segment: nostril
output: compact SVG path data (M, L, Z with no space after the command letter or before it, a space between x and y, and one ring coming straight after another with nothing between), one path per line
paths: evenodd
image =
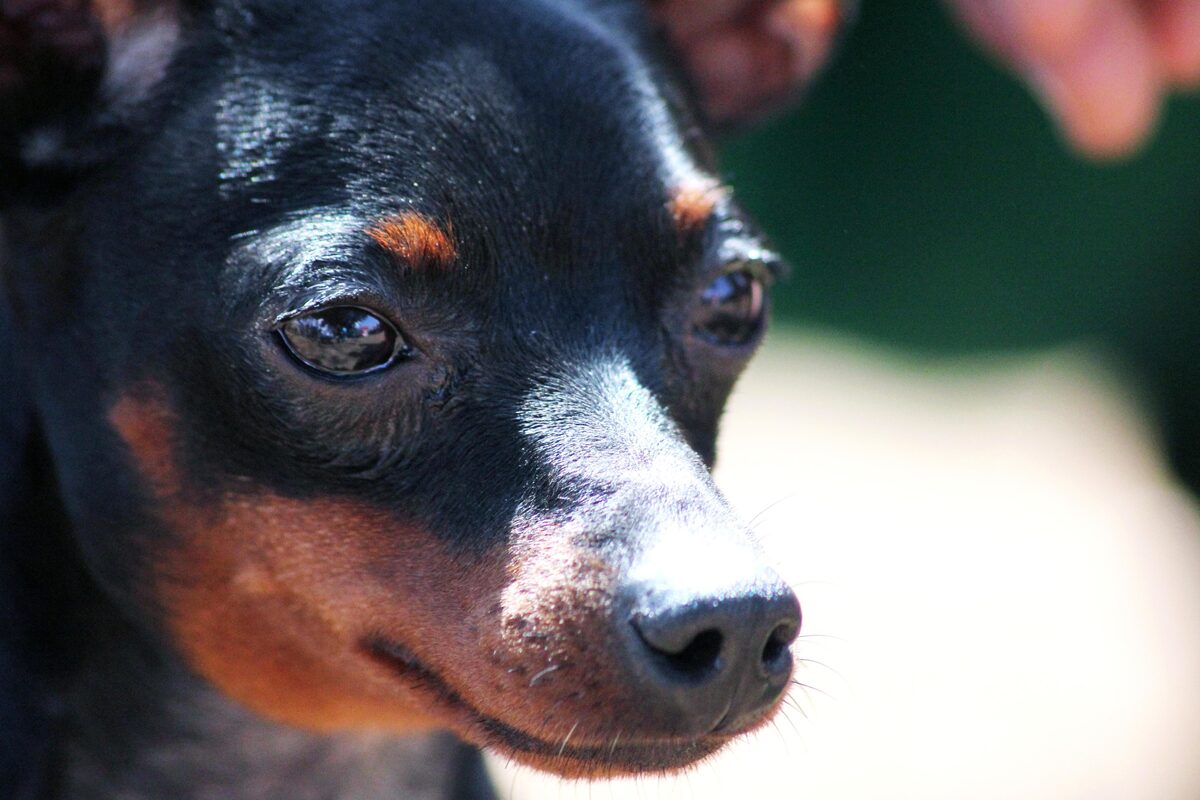
M660 653L675 670L691 678L700 678L717 669L720 654L724 639L723 635L716 629L707 629L696 635L679 653Z
M674 675L691 680L698 680L708 677L720 669L720 658L725 639L721 631L715 628L705 628L680 644L678 638L658 635L652 626L640 625L635 621L634 626L643 642L653 654L658 662Z
M790 654L789 647L796 635L797 631L796 627L785 622L775 627L768 637L761 653L761 662L764 672L769 675L786 671L790 666Z

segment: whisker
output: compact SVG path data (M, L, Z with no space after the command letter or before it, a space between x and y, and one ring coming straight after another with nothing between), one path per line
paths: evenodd
M790 681L791 685L799 688L807 693L807 691L814 691L832 700L838 701L837 697L824 690L806 683L794 679Z
M836 676L844 681L845 677L839 670L819 660L807 658L800 658L794 656L794 660L798 663L820 667L832 673Z
M610 760L614 757L620 735L619 729L615 734L613 738L612 742L610 746Z
M561 757L564 753L570 739L580 723L579 723L578 719L569 731L563 741L559 749L558 754Z
M809 720L809 716L802 706L794 698L785 695L783 702L787 707L796 711L802 715L807 722Z
M771 719L771 725L774 730L779 736L781 740L785 745L785 750L788 744L788 739L782 730L779 726L777 721L778 717Z
M763 516L771 511L781 504L797 498L804 490L798 489L770 503L753 516L748 522L747 525L751 530L755 529L757 523L761 520Z
M532 676L528 684L529 687L533 687L540 679L560 668L560 665L554 664L538 672Z

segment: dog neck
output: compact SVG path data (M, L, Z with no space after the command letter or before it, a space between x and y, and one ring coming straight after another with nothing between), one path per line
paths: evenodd
M479 796L473 784L487 784L478 754L446 733L400 738L379 734L314 735L275 724L242 709L193 676L149 652L137 653L123 643L119 651L100 654L87 673L76 680L63 721L66 733L56 755L63 763L61 798L252 798L298 800L325 798L444 800Z

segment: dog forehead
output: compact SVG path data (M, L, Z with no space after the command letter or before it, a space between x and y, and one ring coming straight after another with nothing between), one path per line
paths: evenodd
M230 57L215 114L220 185L224 194L267 193L271 184L306 182L350 199L471 196L508 208L515 198L540 198L546 214L561 206L565 198L623 196L693 182L702 171L676 121L676 103L647 54L641 31L628 4L607 4L604 11L582 2L447 0L443 3L338 4L336 15L327 3L309 5L292 20L255 38L255 47L235 49ZM310 30L322 10L331 16L318 31Z

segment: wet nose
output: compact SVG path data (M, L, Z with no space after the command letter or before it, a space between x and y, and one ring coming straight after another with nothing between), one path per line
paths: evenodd
M626 645L633 674L649 712L680 734L695 735L717 732L734 733L757 723L785 690L793 668L790 648L802 624L798 598L773 570L758 563L750 570L733 570L720 581L697 581L684 565L670 574L647 575L644 569L624 587L620 613L628 622Z

